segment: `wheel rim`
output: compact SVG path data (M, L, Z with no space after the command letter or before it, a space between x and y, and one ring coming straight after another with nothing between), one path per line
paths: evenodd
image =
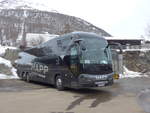
M57 87L62 87L62 80L59 78L58 78L56 83Z

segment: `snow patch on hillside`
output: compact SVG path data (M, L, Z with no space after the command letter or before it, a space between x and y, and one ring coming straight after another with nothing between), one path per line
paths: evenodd
M39 3L35 1L23 0L0 0L0 9L32 9L43 10L47 10L45 11L49 10L49 7L42 3Z

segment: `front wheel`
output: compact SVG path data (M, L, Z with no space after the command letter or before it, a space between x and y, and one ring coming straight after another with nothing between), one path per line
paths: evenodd
M56 77L56 83L55 81L56 88L60 91L64 90L64 88L61 76L59 75L57 76Z

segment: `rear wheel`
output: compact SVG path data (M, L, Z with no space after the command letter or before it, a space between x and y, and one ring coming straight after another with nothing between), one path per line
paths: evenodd
M56 76L55 84L57 89L60 91L64 90L64 88L62 78L59 74L58 76Z
M26 73L26 81L29 82L30 82L30 74L28 73Z
M24 81L26 80L26 74L27 73L23 72L21 74L21 80L25 80Z

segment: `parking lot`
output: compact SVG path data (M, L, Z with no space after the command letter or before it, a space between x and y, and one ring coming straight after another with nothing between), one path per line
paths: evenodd
M139 99L139 96L141 92L142 91L150 88L149 83L150 85L150 78L130 78L126 79L121 79L117 81L114 82L116 83L112 86L100 88L80 89L81 90L67 89L64 91L57 91L53 86L41 84L39 83L27 83L23 81L19 80L0 80L0 113L145 113L144 110L143 106L141 106L141 103L148 97L143 97ZM146 103L145 106L147 106Z

